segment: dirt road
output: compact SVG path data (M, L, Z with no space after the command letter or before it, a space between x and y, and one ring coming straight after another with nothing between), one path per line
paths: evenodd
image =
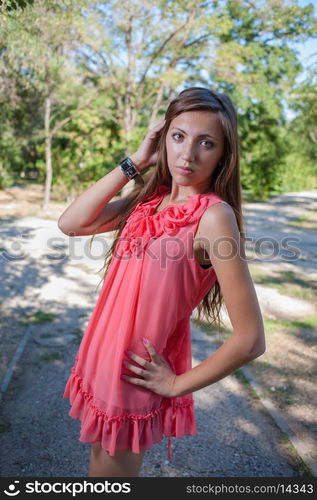
M60 397L82 335L100 290L96 290L107 242L104 234L99 236L89 251L89 237L81 237L71 241L57 229L56 220L34 217L10 218L2 219L1 270L1 349L3 353L0 366L2 382L1 427L0 444L6 452L0 457L1 476L86 476L90 446L78 442L79 423L68 417L69 403ZM265 395L289 416L297 435L306 442L313 459L316 448L315 388L311 382L316 361L316 331L312 319L305 323L315 312L315 295L309 295L316 276L315 226L309 227L317 206L316 192L288 194L266 203L247 204L244 209L248 226L247 233L252 239L248 252L252 272L264 317L271 330L268 334L268 349L264 356L249 364L254 380L260 383ZM141 476L226 476L300 476L310 472L285 436L239 371L215 384L194 393L198 436L173 440L173 462L167 462L167 439L146 452ZM257 250L256 239L262 237L281 238L294 235L301 240L292 243L299 248L298 260L288 261L280 255L266 260ZM202 362L217 346L217 338L209 331L199 327L192 321L193 363ZM20 344L21 355L17 362L17 349ZM12 376L8 382L10 363Z

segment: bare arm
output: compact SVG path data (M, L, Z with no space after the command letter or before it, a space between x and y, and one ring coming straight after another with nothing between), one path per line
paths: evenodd
M244 249L240 240L239 233L233 210L228 205L219 203L207 209L201 220L201 234L207 243L205 247L216 273L233 329L231 337L227 340L208 358L190 370L176 377L174 385L174 396L181 396L196 391L221 379L244 364L261 355L265 352L265 342L263 322L261 313L253 283L245 258Z
M117 200L110 203L109 202L129 181L118 166L96 182L91 186L72 202L70 206L63 212L58 221L58 227L66 234L73 236L87 235L102 232L106 232L115 229L117 218L122 208L125 201L124 199Z
M129 180L122 172L120 167L118 166L91 186L72 202L59 218L58 222L58 226L61 231L70 236L76 236L87 235L110 231L116 229L119 217L123 210L126 202L126 198L121 199L111 202L110 201L123 187ZM129 156L140 171L156 163L157 157L157 146L159 135L166 120L162 120L154 127L149 131L137 152Z

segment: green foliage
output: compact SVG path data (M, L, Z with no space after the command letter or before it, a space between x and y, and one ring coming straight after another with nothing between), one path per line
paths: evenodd
M283 167L283 158L287 150L286 145L282 138L281 129L278 125L277 121L272 114L269 103L261 102L251 106L240 118L240 130L242 150L241 167L243 188L257 198L264 199L270 194L280 192L280 172Z
M8 169L4 168L2 164L0 162L0 189L4 189L11 186L13 184L13 180L14 180Z
M226 2L227 14L234 22L229 30L220 37L222 43L217 53L213 76L218 85L219 90L229 94L238 108L240 124L242 184L246 194L264 200L267 196L289 190L305 189L308 185L307 180L313 170L312 159L307 162L310 147L309 140L302 142L300 147L292 132L295 123L287 123L283 107L296 84L296 78L302 69L295 52L288 43L292 41L301 39L317 33L312 6L300 7L293 2L286 3L282 0L271 0L266 2L257 1L253 2L235 1ZM307 121L304 117L307 110L301 108L298 117L298 125ZM316 92L312 99L316 104Z
M306 83L298 86L296 80L302 69L291 43L305 40L316 35L317 29L312 6L301 7L293 0L245 0L204 2L197 0L171 0L106 2L77 0L36 0L30 1L11 2L19 8L5 12L0 21L0 85L0 189L34 169L39 172L39 181L44 182L46 177L45 138L51 133L52 145L53 185L55 192L65 197L70 193L77 193L112 169L123 155L137 149L150 125L163 114L170 99L182 88L192 85L204 85L229 94L238 109L241 144L242 185L246 193L260 199L279 192L313 187L316 177L316 148L317 132L315 68ZM291 122L286 121L284 107L286 103L292 107L296 115ZM49 130L45 130L45 111L50 97Z
M85 22L81 17L80 6L71 1L46 2L35 0L34 5L10 14L6 18L0 40L3 47L0 59L0 76L3 90L0 101L5 106L1 111L2 119L0 124L2 149L2 166L7 178L9 172L14 180L20 175L27 176L30 169L38 171L40 181L44 182L46 177L46 159L47 153L45 146L47 139L53 140L56 133L82 107L92 100L94 91L83 84L84 75L68 56L77 45L80 35L80 24Z
M114 167L121 156L123 151L122 140L118 126L112 122L107 121L100 112L106 98L102 97L95 104L94 109L83 110L59 133L54 142L54 154L53 158L55 167L54 172L53 182L56 192L63 192L63 186L67 188L65 191L75 195L79 193L95 180L103 176Z
M315 63L308 69L306 79L292 89L289 98L289 104L295 113L295 117L289 122L285 128L285 132L288 138L289 144L289 148L285 158L285 163L287 167L283 173L282 180L282 189L287 191L297 189L312 189L317 187L317 85L317 64Z
M11 12L12 11L25 8L29 5L33 5L34 0L2 0L2 4L0 7L3 11Z

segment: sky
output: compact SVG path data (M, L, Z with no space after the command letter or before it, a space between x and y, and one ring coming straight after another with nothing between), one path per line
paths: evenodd
M314 62L317 63L317 38L311 39L303 43L293 44L299 52L300 60L304 67L307 67ZM317 16L317 0L297 0L298 4L303 7L312 4L314 5L315 13L316 18ZM298 79L300 80L303 78L301 77Z
M305 80L306 73L305 68L307 68L312 64L317 62L317 38L311 39L305 42L298 43L293 45L299 52L299 58L304 68L304 71L296 78L296 82L299 83ZM298 4L303 7L313 3L315 17L317 17L317 0L297 0ZM294 118L296 114L292 110L285 106L286 119L290 120Z

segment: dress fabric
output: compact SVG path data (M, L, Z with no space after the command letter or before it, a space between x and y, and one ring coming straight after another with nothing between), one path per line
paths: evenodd
M100 442L102 447L112 457L117 450L130 449L134 454L149 448L168 436L168 457L171 461L171 437L179 438L184 436L197 434L192 394L170 398L163 397L149 390L121 379L121 374L140 377L123 365L123 361L128 359L123 351L130 350L149 361L150 357L142 341L142 337L147 337L154 346L157 353L163 355L174 372L178 375L192 369L190 318L193 310L217 281L213 267L204 268L195 260L193 250L194 239L201 216L208 207L223 201L217 194L209 193L192 195L184 205L171 205L160 211L154 212L170 188L162 184L155 194L143 202L138 203L125 224L103 283L101 291L78 350L62 397L69 398L71 407L68 415L81 421L80 441L86 443ZM130 358L129 363L135 364Z

